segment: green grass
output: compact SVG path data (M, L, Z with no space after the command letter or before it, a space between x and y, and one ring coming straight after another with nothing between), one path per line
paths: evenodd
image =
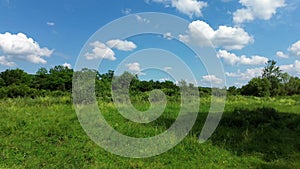
M202 98L197 121L189 135L179 144L167 152L155 157L140 159L134 159L117 156L106 151L90 140L80 125L70 99L68 97L56 98L49 97L33 99L28 98L0 100L0 168L122 168L300 168L300 96L271 98L262 98L234 96L228 97L223 117L216 131L208 141L202 144L198 142L198 137L209 108L210 98ZM121 116L111 103L99 103L99 107L109 124L122 133L132 136L141 137L156 135L166 130L175 121L180 105L176 103L169 103L163 115L155 121L148 124L139 124L131 122ZM145 110L144 105L138 103L134 106L140 110Z

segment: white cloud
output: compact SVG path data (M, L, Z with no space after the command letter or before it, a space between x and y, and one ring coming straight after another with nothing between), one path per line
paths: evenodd
M238 72L234 73L230 72L226 72L225 75L228 77L241 78L239 79L245 80L249 80L255 77L261 76L263 70L262 66L261 68L246 69L246 71L245 72L241 72L239 69Z
M239 88L240 88L246 83L243 83L235 82L234 85L235 86Z
M107 44L97 41L90 43L90 46L94 47L91 53L89 52L86 53L85 56L87 60L100 59L116 60L115 54L113 50L112 49L114 48L123 51L131 51L135 49L137 47L133 42L125 40L123 41L119 39L113 39L115 40L110 40L105 43Z
M225 62L226 62L232 65L238 64L239 65L262 65L266 63L269 59L265 57L254 55L256 56L252 56L249 58L244 55L240 56L237 56L236 54L228 52L229 51L223 50L219 50L217 54L218 58L221 58L225 60Z
M145 73L141 72L140 64L137 62L132 62L134 63L130 63L126 64L126 67L131 71L136 74L141 75L145 75Z
M191 18L194 16L198 17L202 16L202 11L201 13L202 8L207 7L208 5L206 2L197 0L146 0L147 3L151 2L150 1L158 3L161 3L165 5L165 7L173 7L177 9L180 12L187 15Z
M170 0L145 0L145 2L149 4L150 2L161 3L165 4L166 5L168 3L170 3Z
M239 9L233 13L233 19L235 23L240 23L252 21L257 18L259 19L268 20L274 15L276 14L277 7L278 8L283 7L287 4L285 4L285 0L239 0L239 3L243 5L245 7L241 9Z
M136 19L138 22L147 23L147 24L150 23L150 20L147 19L142 17L139 15L135 15Z
M126 64L126 65L130 71L139 72L140 72L141 68L140 69L140 64L137 62L133 62L135 63L130 63Z
M213 44L217 46L221 46L226 49L230 50L235 49L240 49L244 48L248 44L253 42L253 37L249 36L250 35L241 28L236 28L224 26L220 26L216 32L215 30L215 35L213 39Z
M56 24L53 22L47 22L47 25L50 26L54 26Z
M300 41L297 41L297 42L292 45L292 46L288 48L288 51L292 53L291 54L296 56L300 56Z
M276 54L277 57L284 58L288 58L289 56L281 51L277 51Z
M163 37L168 40L172 40L173 38L172 34L169 32L166 33L165 34L164 32Z
M191 18L192 18L194 14L197 17L202 16L201 8L202 10L202 8L207 6L207 3L202 1L194 0L172 0L171 2L171 6L174 7L180 12L187 15Z
M71 64L69 63L64 63L62 66L66 67L70 69L72 68Z
M291 64L287 65L282 65L280 66L280 70L282 70L282 71L290 73L291 72L294 70L294 64Z
M292 75L300 75L300 61L298 60L296 60L293 64L285 65L281 65L280 68L281 70L288 73Z
M53 50L49 50L48 48L41 48L38 43L31 38L29 38L24 34L23 33L13 34L7 32L4 34L0 34L0 50L3 54L8 62L12 62L9 64L15 63L11 60L19 59L20 60L24 60L33 63L39 64L39 63L43 64L47 63L47 61L41 57L45 56L48 57L49 55L50 57L53 52Z
M295 70L299 75L300 73L300 61L296 60L294 63Z
M172 70L172 67L164 67L164 71L168 72L168 71Z
M161 82L170 81L170 79L168 78L162 78L157 81Z
M17 65L15 63L10 61L4 56L0 56L0 65L1 65L12 67Z
M125 15L129 15L130 14L132 10L130 8L126 8L122 10L122 13Z
M212 43L211 42L215 35L215 31L206 23L202 21L198 20L197 21L193 21L193 22L189 24L187 32L189 34L185 35L179 35L179 39L184 42L196 44L200 46L208 46Z
M97 41L90 43L90 47L91 45L93 48L92 53L87 52L85 55L86 59L89 60L97 59L101 59L116 60L115 55L115 53L107 46L105 44L98 41Z
M239 50L243 48L254 41L252 36L251 36L241 28L235 27L219 26L218 30L213 30L208 24L202 21L198 20L189 24L188 28L187 35L179 35L179 39L184 42L189 43L195 44L203 47L204 46L208 46L212 43L215 47L221 47L228 50L235 50L233 49Z
M214 75L205 75L207 76L202 76L202 81L205 82L217 85L222 84L223 80L219 78Z
M111 48L115 48L122 51L131 51L135 49L137 47L133 42L125 40L126 41L123 41L119 39L113 39L115 40L111 40L107 42L106 41L106 45Z
M245 21L250 21L254 20L254 17L251 11L252 10L246 9L238 9L237 11L233 13L233 19L235 23L243 23Z

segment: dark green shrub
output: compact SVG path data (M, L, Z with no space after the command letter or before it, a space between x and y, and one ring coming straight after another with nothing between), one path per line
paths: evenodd
M0 99L8 97L7 96L7 88L5 87L1 87L0 90Z

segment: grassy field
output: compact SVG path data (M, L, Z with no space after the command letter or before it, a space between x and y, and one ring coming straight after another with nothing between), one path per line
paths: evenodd
M107 152L90 140L83 130L79 123L71 101L69 97L56 98L48 97L33 99L28 98L0 100L0 168L122 168L273 168L300 168L300 96L269 98L260 98L252 97L232 96L227 98L226 106L221 122L213 136L206 142L200 145L197 139L208 111L210 98L202 98L197 121L189 135L179 144L169 151L158 156L142 159L134 159L121 157ZM138 124L130 122L118 114L112 103L99 103L99 106L108 122L117 130L129 136L143 137L155 135L164 131L174 122L180 107L177 103L169 103L162 116L154 122L147 124ZM134 104L138 109L145 110L147 106L140 104Z

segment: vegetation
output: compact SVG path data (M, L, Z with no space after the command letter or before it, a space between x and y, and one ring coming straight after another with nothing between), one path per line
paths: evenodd
M56 66L50 69L40 68L35 75L28 74L21 69L7 70L0 73L0 168L273 168L299 168L300 164L300 79L281 72L275 61L269 61L263 71L261 76L252 79L244 86L240 88L234 86L227 88L228 94L224 114L217 129L207 142L200 144L198 138L208 113L211 99L212 88L196 87L201 95L198 117L194 126L185 139L171 150L158 156L142 159L131 159L114 155L106 151L94 143L86 134L80 125L73 107L73 103L78 101L71 98L72 85L82 85L82 92L94 92L97 96L99 108L110 125L120 132L129 136L142 137L153 136L163 132L173 124L180 109L181 89L196 88L192 85L182 81L177 85L170 81L161 82L157 81L142 81L138 77L127 72L119 76L115 76L113 71L102 74L95 70L86 69L76 72L66 67ZM162 115L155 121L145 124L131 122L120 115L112 100L111 88L120 95L117 101L127 105L130 100L137 109L144 111L149 108L149 97L155 101L156 97L149 96L152 90L161 89L165 94L168 102ZM88 77L92 77L94 86L77 84L76 79ZM126 93L121 88L129 85L129 98L123 97ZM223 95L225 89L216 89L220 92L214 94ZM77 97L85 93L74 93Z
M72 78L80 76L91 76L95 77L95 86L96 96L103 101L111 101L111 87L116 88L121 88L121 85L126 83L130 84L130 93L133 99L143 101L147 101L147 92L157 89L161 89L168 97L179 97L180 86L185 86L194 87L193 84L188 84L184 81L180 82L179 86L175 85L172 81L164 81L164 82L149 80L151 81L141 81L138 77L127 72L117 77L114 75L114 71L109 70L107 73L101 74L95 70L84 69L75 73L73 70L63 66L55 66L48 71L46 68L41 68L33 75L28 74L21 69L9 70L0 73L0 98L30 97L32 98L42 96L57 96L70 95L72 88ZM244 86L240 88L236 88L235 86L229 87L227 90L230 95L239 95L263 97L283 96L288 95L290 96L300 94L300 80L298 77L294 77L282 72L273 60L270 60L266 65L260 77L256 77L252 79ZM209 96L211 93L211 88L198 87L201 96ZM112 87L112 81L114 77L116 81ZM138 99L134 97L138 95ZM129 80L131 82L125 82Z
M0 100L0 168L128 168L273 168L298 168L300 164L300 122L300 116L299 112L300 104L300 96L271 98L263 98L236 96L229 96L226 106L224 115L217 130L207 142L199 144L198 137L208 111L209 98L202 98L197 121L189 135L179 144L168 152L154 157L143 159L130 159L110 154L90 140L81 127L78 121L69 97L62 97L19 98ZM176 118L176 112L180 109L180 104L169 104L162 116L154 122L145 125L132 123L120 116L112 104L98 104L108 122L120 132L131 136L144 137L157 134L167 129ZM146 105L136 103L137 108L142 108Z
M242 95L249 95L262 97L267 96L275 96L282 95L280 96L291 95L300 94L299 85L300 87L300 79L297 77L292 77L286 73L282 73L282 72L278 66L276 66L276 61L272 60L269 60L266 64L261 77L254 78L246 85L242 87L240 91Z

